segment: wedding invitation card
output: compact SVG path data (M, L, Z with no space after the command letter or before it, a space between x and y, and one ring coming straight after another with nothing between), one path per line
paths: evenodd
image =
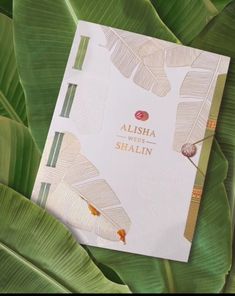
M195 230L199 207L203 192L203 188L206 172L229 62L227 57L142 35L96 24L80 21L73 42L41 161L32 196L32 200L53 214L71 229L79 243L109 249L187 262Z

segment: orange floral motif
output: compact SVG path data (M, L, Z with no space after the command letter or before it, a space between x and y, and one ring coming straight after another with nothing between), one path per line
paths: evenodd
M96 216L100 216L100 213L96 208L89 204L88 207L92 215Z
M123 229L121 229L117 231L118 236L119 234L120 240L121 242L122 240L125 245L126 243L126 238L125 240L126 236L126 231Z
M207 122L207 128L213 130L215 130L217 121L214 119L209 119Z
M195 187L193 188L192 197L193 201L199 202L201 198L202 194L202 187Z

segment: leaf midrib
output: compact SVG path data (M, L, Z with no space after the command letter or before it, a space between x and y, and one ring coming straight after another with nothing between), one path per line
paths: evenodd
M14 109L5 96L1 90L0 91L0 103L1 103L3 107L9 115L11 119L15 120L20 123L24 125L23 121L20 118Z
M169 293L175 293L176 291L174 282L174 278L171 266L169 260L165 259L163 259L163 264L165 271L166 276L168 285Z
M1 240L0 243L0 248L1 248L11 255L13 257L14 257L20 262L31 269L32 271L37 273L41 276L45 278L54 285L58 287L62 292L71 293L72 291L67 288L49 275L44 271L38 267L30 261L23 256L19 254L12 249L4 243Z
M70 4L70 0L64 0L67 8L76 26L78 22L77 14L76 16L76 14L71 3Z
M124 38L119 35L113 28L109 27L109 28L119 39L132 53L139 61L139 63L143 63L143 61L140 56L136 53L134 51L131 47L124 39ZM152 76L155 81L158 80L158 76L153 73L149 66L148 66L144 64L144 66L147 70ZM151 37L147 36L149 39L150 41L151 39Z

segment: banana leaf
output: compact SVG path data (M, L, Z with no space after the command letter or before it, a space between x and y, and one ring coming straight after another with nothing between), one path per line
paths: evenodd
M8 118L0 116L0 182L14 189L25 196L30 197L36 175L40 159L40 154L27 128L21 124Z
M10 17L12 17L12 8L13 4L12 0L0 0L0 12L1 12L6 15Z
M180 42L164 24L149 1L93 1L65 1L59 0L55 2L47 1L34 2L29 0L15 1L14 8L16 54L23 86L26 94L29 118L29 126L41 150L43 146L56 99L74 32L76 19L83 19L153 36L176 42ZM215 142L212 155L198 224L189 263L188 264L123 253L95 248L89 248L90 255L96 260L98 265L107 270L107 266L116 273L121 280L129 285L134 292L220 292L225 284L225 278L230 268L231 260L231 221L230 210L223 182L227 172L227 161L224 157L219 147ZM107 272L107 276L111 279L115 277L113 272Z
M14 1L14 19L15 41L16 52L22 84L25 92L27 105L29 126L38 146L42 150L50 123L62 78L78 20L83 19L133 31L177 42L178 40L162 22L153 7L149 1L123 0L56 0L58 1L46 0L37 1L31 0Z
M126 293L130 291L127 286L114 283L108 280L104 276L92 261L84 249L78 245L68 230L54 218L39 207L26 199L18 193L4 185L0 184L0 273L0 291L3 293L41 293L45 292L50 293L86 292L87 293Z
M210 0L172 0L168 1L162 0L151 0L152 3L159 15L163 21L182 42L182 43L187 44L202 31L207 24L219 13L217 9Z
M231 2L235 0L212 0L210 1L214 4L218 11L221 11Z
M227 278L223 291L223 293L234 293L235 289L235 262L234 258L235 254L235 250L233 250L233 254L232 259L233 257L232 266L232 267Z
M8 117L15 120L20 123L27 124L26 108L24 94L19 79L16 62L13 41L13 23L11 19L4 14L0 13L0 71L0 115Z

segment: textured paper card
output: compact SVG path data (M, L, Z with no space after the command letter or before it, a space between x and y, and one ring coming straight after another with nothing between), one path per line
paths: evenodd
M230 58L137 34L86 22L80 21L74 39L47 139L36 181L32 195L32 199L64 222L72 231L80 243L110 249L187 262L195 229L205 176L229 62Z

